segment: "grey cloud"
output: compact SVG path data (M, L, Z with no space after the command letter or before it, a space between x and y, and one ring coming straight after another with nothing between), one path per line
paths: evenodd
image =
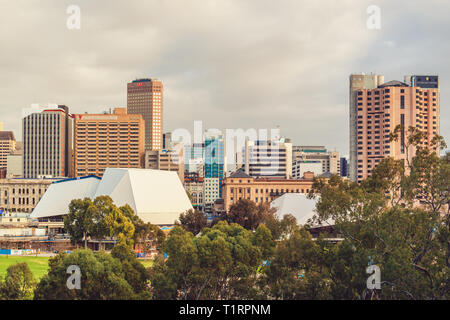
M280 124L282 134L291 138L298 144L321 144L348 154L348 75L353 72L374 72L385 74L387 79L402 79L403 75L411 73L439 73L442 82L441 103L441 132L446 137L450 137L448 103L450 70L447 59L450 53L448 37L450 5L447 1L332 1L202 1L198 0L182 1L102 1L75 0L67 1L2 1L0 37L0 120L20 137L20 111L35 102L43 104L53 102L70 106L72 112L99 112L111 107L126 106L126 82L137 77L155 77L164 81L164 129L191 128L194 120L204 120L204 127L227 128L272 128ZM371 4L380 5L382 12L382 30L366 29L366 7ZM78 4L81 8L81 30L71 31L66 28L66 9L69 4Z

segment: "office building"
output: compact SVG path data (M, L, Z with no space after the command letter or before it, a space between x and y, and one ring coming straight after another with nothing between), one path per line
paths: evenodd
M292 158L294 162L299 161L320 161L322 164L322 173L329 173L333 174L340 175L340 160L339 153L335 151L329 151L323 146L292 146Z
M129 114L141 114L145 122L145 150L158 150L163 148L163 85L161 81L154 79L137 79L127 84L127 108Z
M340 164L341 176L344 177L348 177L348 171L349 167L347 159L345 157L341 157L340 160Z
M184 176L184 160L183 149L181 145L180 149L175 148L174 150L145 150L145 168L148 169L162 170L169 171L173 171L177 173L182 183L185 181Z
M7 158L10 153L15 150L16 146L16 141L14 135L12 131L0 131L0 169L6 169L7 167Z
M205 204L212 205L217 199L222 197L222 188L221 188L224 175L225 151L224 139L222 134L218 134L207 132L205 135L204 146L205 144L204 173L204 198Z
M415 154L415 149L411 146L406 150L407 129L411 126L415 127L428 134L423 144L424 148L430 144L431 140L439 131L439 89L431 88L412 87L405 83L398 81L391 81L372 89L363 89L357 90L357 138L356 142L357 154L357 181L361 181L369 176L374 167L385 157L392 157L398 160L410 160ZM389 135L398 125L402 125L403 129L400 134L398 141L390 141Z
M315 176L319 176L322 175L323 171L323 166L321 161L317 160L298 160L293 162L292 169L292 178L295 179L301 179L303 178L305 173L308 172L313 172Z
M23 128L23 170L25 178L58 177L67 177L72 175L72 161L73 143L72 139L73 121L73 116L69 114L69 108L61 105L56 108L50 108L38 113L33 113L27 116L22 120Z
M21 142L16 144L16 149L12 151L11 152L7 157L7 167L6 178L22 178L23 176L23 153L22 146Z
M74 115L74 171L76 177L91 175L102 176L106 168L144 168L144 121L141 115L137 114L127 114L126 108L115 108L113 114L80 114Z
M354 74L350 75L349 82L349 110L350 146L350 166L349 164L350 170L349 174L351 180L355 181L357 176L356 171L357 166L356 162L357 152L356 144L357 130L357 98L356 94L357 90L364 89L375 89L380 85L384 83L384 76L373 74L363 74Z
M258 140L254 141L246 140L245 149L245 173L253 177L280 178L289 179L292 175L292 145L289 141L282 138L283 139L265 140Z
M198 173L202 176L204 176L205 149L204 143L195 143L191 145L185 145L185 162L184 160L185 166L185 171L190 172L194 172Z

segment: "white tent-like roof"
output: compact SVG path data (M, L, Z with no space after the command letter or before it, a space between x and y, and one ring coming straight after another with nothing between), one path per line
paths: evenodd
M102 195L109 195L117 206L129 204L143 221L159 225L172 225L179 217L181 213L193 208L192 205L176 172L164 171L165 170L107 168L96 192L95 197Z
M138 216L145 222L149 222L158 225L172 225L178 218L180 214L192 208L190 201L180 181L176 172L172 172L160 170L144 169L137 169L107 168L102 179L98 181L94 189L85 192L82 196L74 195L82 193L75 190L86 189L75 183L68 185L64 185L73 180L61 182L53 188L48 190L35 209L32 214L33 218L47 217L47 216L67 214L69 204L72 199L88 197L93 199L98 196L103 195L110 196L117 206L130 205ZM59 213L55 214L55 210L48 210L52 202L58 203ZM63 191L69 195L63 201L58 198ZM45 196L47 201L43 201Z
M69 179L53 182L49 187L31 214L29 218L41 218L62 215L68 213L68 206L73 199L77 199L92 198L100 182L100 178L95 176L88 176L86 177Z
M271 208L275 208L277 210L275 214L276 214L278 218L282 219L284 215L290 214L296 218L298 224L303 225L307 223L309 219L315 215L315 210L317 199L309 199L306 195L299 193L286 193L278 198L271 202Z

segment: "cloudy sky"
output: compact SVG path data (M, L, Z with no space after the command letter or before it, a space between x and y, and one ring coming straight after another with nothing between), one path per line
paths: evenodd
M49 103L67 104L73 113L94 113L126 105L126 83L138 77L155 77L164 82L164 131L180 128L192 129L194 120L203 120L204 128L273 128L280 125L282 135L292 138L295 144L325 145L348 155L348 75L360 72L384 74L387 80L402 80L405 74L438 74L441 78L441 134L450 141L450 40L450 0L369 0L274 1L256 0L135 0L131 1L75 0L0 0L0 121L20 139L22 110L34 103L45 105ZM81 30L68 30L66 9L70 5L79 5L81 12ZM367 7L376 4L381 8L381 30L367 29Z

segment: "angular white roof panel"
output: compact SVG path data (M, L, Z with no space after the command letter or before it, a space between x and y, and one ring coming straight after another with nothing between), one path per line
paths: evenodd
M307 223L307 221L315 215L315 210L317 199L309 199L306 195L299 193L286 193L278 198L271 202L271 208L277 209L276 214L278 218L282 219L284 215L290 214L296 218L298 224L303 225Z
M46 198L45 205L40 208L36 207L32 214L34 218L56 215L67 214L67 209L69 204L72 199L88 197L93 199L98 196L103 195L109 195L117 206L130 205L138 216L145 222L149 222L159 225L173 225L181 213L193 208L191 203L176 172L162 171L164 170L107 168L100 182L98 179L95 188L88 188L77 184L77 179L73 184L68 184L71 180L63 183L47 191L39 204ZM59 209L58 214L54 214L55 210L47 210L51 203L56 203ZM63 192L66 196L67 200L61 201L60 196ZM84 189L84 193L80 191Z
M100 178L95 176L88 176L86 177L69 179L53 182L49 187L29 217L34 218L40 218L68 214L68 206L73 199L77 199L92 198L100 182Z

